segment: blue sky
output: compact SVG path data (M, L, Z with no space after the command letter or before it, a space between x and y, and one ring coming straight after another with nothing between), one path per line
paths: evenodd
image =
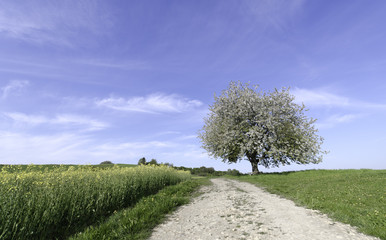
M317 119L319 134L325 138L323 149L331 151L319 165L294 165L271 169L260 168L264 171L283 171L319 168L324 169L360 168L385 169L386 123L386 1L289 1L285 0L259 1L238 0L218 1L197 0L193 1L96 1L86 0L50 1L38 0L24 1L6 0L0 2L0 164L71 164L97 164L106 160L118 163L135 163L142 157L189 167L212 166L219 170L234 168L244 172L252 171L248 161L230 165L208 157L196 136L201 127L215 93L219 94L234 80L259 85L262 90L269 91L275 88L289 87L297 102L303 102L309 110L306 114Z

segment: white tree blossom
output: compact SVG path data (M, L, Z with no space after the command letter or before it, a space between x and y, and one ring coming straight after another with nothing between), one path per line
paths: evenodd
M305 116L305 106L294 103L294 96L290 95L288 88L267 92L258 91L258 86L250 88L248 84L243 84L239 82L231 82L229 88L221 93L220 97L215 96L215 103L209 108L210 112L205 120L205 124L199 134L204 149L212 156L216 158L221 158L223 162L233 163L245 159L251 162L253 175L258 173L258 164L267 167L279 167L279 165L287 165L293 162L299 164L318 163L322 161L322 154L327 152L320 150L324 139L317 135L317 129L312 125L316 120Z

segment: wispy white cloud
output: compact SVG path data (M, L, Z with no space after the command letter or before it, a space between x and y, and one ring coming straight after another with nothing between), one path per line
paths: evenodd
M96 101L97 105L121 111L135 112L152 113L172 112L177 113L187 111L200 106L203 104L198 100L193 100L187 99L175 94L170 95L160 94L152 94L144 97L135 97L127 99L119 97L111 97Z
M282 31L286 29L290 21L303 7L305 1L303 0L285 1L287 0L262 0L258 1L250 0L246 2L249 9L256 18L259 23L264 27Z
M360 109L386 110L386 104L380 103L376 103L368 102L339 95L331 93L325 90L318 89L314 90L306 89L296 88L290 92L295 96L295 102L300 103L298 104L304 103L308 107L334 107L356 109Z
M29 85L29 81L23 80L13 80L8 83L8 84L1 88L1 98L3 98L4 99L13 94L19 94L21 90Z
M0 1L0 33L5 36L31 42L40 43L44 43L48 42L52 44L67 45L72 45L70 38L76 35L77 32L84 31L98 34L102 34L105 26L111 25L111 18L99 1L70 0L72 1L62 1L53 3L49 1L31 1L20 3L16 1Z
M28 115L23 113L15 112L8 112L2 114L12 120L13 120L16 125L24 125L31 126L44 124L59 125L66 128L74 128L79 129L83 131L92 131L101 130L107 128L109 125L106 123L93 119L83 116L67 114L58 115L54 118L50 118L42 115Z
M80 60L76 60L77 63L84 64L97 67L113 68L117 69L128 70L145 70L150 68L149 64L148 63L144 61L134 60L123 60L118 62L116 61L107 60L103 59L82 59Z
M36 125L45 123L49 122L49 118L48 120L46 117L37 115L27 115L22 113L12 112L5 112L7 113L3 113L3 115L13 120L14 122L19 123L31 125Z
M320 129L332 128L341 124L349 123L350 122L386 111L386 104L368 102L331 93L325 90L319 89L313 90L296 88L290 92L295 96L295 102L299 104L303 103L308 108L314 109L318 110L319 118L315 126Z
M157 159L158 162L170 162L177 166L195 166L199 165L203 166L208 156L202 152L204 151L195 144L190 144L177 139L173 140L161 141L154 140L152 141L137 141L115 142L109 142L101 144L97 144L84 148L88 150L89 158L91 155L93 159L97 159L104 160L108 159L114 162L122 162L137 163L141 157L145 157L149 160L153 158Z
M199 137L196 135L184 135L182 136L177 138L177 139L182 141L187 140L191 140L196 139Z
M76 115L66 114L68 115L59 115L51 121L55 124L58 124L74 126L86 126L85 130L92 131L105 129L106 128L110 125L106 123L101 121L82 116Z
M103 151L120 151L129 149L137 151L144 151L142 150L147 149L164 148L172 148L176 147L176 143L169 141L148 141L146 142L133 142L113 143L109 143L103 144L98 146L99 149Z
M27 164L31 163L40 164L58 163L68 164L72 163L81 164L96 164L109 159L115 163L137 163L140 158L145 156L148 159L154 158L161 162L170 162L176 165L192 166L203 165L207 157L199 147L185 142L171 140L165 141L121 141L98 141L91 137L83 134L67 134L29 135L31 134L0 131L0 159L1 163L10 164Z
M321 90L313 90L296 88L291 92L295 97L295 101L298 103L303 103L307 106L319 106L338 107L342 107L349 106L351 103L349 98L343 96L339 96L335 94L329 93L325 91Z
M90 162L93 160L86 154L88 144L92 141L86 137L72 134L44 135L31 135L23 133L0 131L0 158L2 163L11 164L26 164L33 163L40 164L55 163L62 164L76 163L80 161L84 163Z
M365 109L376 110L386 111L386 104L378 103L363 102L359 102L358 101L357 106Z
M326 119L320 122L317 122L316 125L317 128L320 129L332 128L333 127L340 124L347 123L351 122L362 117L364 115L358 114L346 114L340 115L337 114L330 116Z

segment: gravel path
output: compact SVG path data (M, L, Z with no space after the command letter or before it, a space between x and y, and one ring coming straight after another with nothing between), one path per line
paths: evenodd
M316 211L296 206L292 201L281 198L276 195L271 194L251 184L232 180L217 178L219 179L212 179L213 185L204 187L200 190L205 193L199 196L189 204L181 207L169 217L167 221L154 229L151 240L193 240L206 239L210 240L219 239L281 239L285 240L316 239L330 240L343 239L357 240L362 239L378 239L357 232L354 228L348 225L332 221L326 216L321 214Z

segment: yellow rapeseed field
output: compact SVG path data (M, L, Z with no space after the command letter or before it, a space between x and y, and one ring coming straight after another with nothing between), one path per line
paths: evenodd
M141 166L129 168L115 166L111 168L100 169L89 166L63 167L39 169L35 166L22 171L16 166L2 167L0 178L0 239L53 239L59 236L67 236L90 224L100 220L116 211L134 204L142 197L155 193L166 186L176 184L190 178L190 173L173 169L166 166Z

